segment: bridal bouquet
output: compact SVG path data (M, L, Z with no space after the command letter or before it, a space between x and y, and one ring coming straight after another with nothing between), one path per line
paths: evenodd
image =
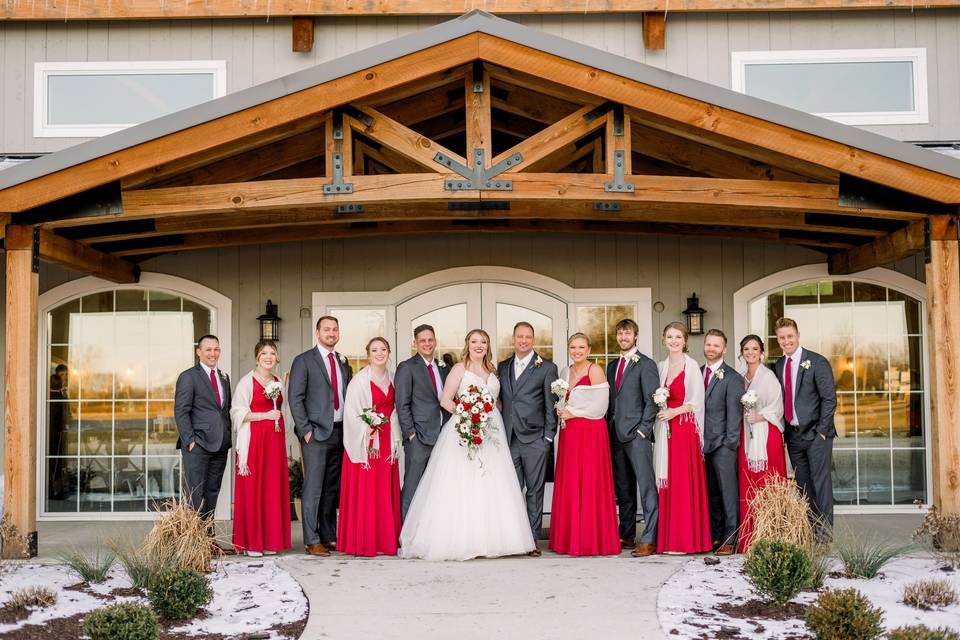
M389 420L385 414L378 412L374 407L363 409L359 417L366 424L370 427L370 437L378 433L388 424ZM368 457L379 457L379 450L372 447L368 447Z
M273 401L273 409L277 411L277 401L282 391L282 384L277 380L271 380L264 388L264 396ZM279 432L279 419L274 419L275 427L275 432Z
M493 400L487 389L472 384L466 391L455 400L456 430L460 440L460 445L467 448L469 458L474 459L475 455L486 439L490 416L494 408Z
M551 392L556 398L556 408L558 411L562 411L566 404L567 394L569 387L567 380L560 378L551 383ZM560 429L565 427L565 420L560 417L559 422Z
M655 390L652 396L654 403L663 411L667 409L667 402L670 396L669 388L661 386ZM669 422L666 422L666 430L668 439L671 436Z
M741 402L746 412L753 412L757 405L759 399L755 390L749 390L741 397ZM753 426L747 419L748 432L750 438L753 438Z

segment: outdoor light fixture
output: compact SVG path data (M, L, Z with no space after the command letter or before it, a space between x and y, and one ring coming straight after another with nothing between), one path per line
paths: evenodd
M703 328L703 316L707 311L699 306L699 301L695 291L691 297L687 297L687 307L683 312L686 319L686 323L689 335L699 335L704 333Z
M282 319L277 315L278 307L268 299L266 303L266 309L265 313L257 318L260 326L260 339L278 341L279 339L279 325Z

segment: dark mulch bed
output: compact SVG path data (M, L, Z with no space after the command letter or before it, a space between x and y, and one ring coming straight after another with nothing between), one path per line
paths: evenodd
M47 621L39 625L27 625L15 630L0 634L0 639L19 640L48 640L74 638L82 637L82 621L85 614L77 614L68 618L60 618Z
M31 611L24 607L13 607L8 604L0 608L0 624L10 624L29 617Z
M751 621L755 619L778 620L801 619L805 618L808 605L794 602L789 602L784 605L767 602L758 599L754 599L740 604L722 603L716 606L717 611L733 618Z

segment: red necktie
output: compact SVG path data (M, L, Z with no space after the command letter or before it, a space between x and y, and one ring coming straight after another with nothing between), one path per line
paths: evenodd
M434 388L435 394L437 387L437 382L435 373L431 362L427 366L429 375Z
M711 371L710 367L706 367L705 370L704 382L704 386L705 390L707 389L711 375Z
M792 378L792 357L787 357L784 376L785 378L784 415L788 423L792 423L794 418L793 403Z
M221 406L222 402L221 397L218 386L214 369L211 369L210 374L210 378L213 388L218 407Z
M626 357L621 357L616 374L615 379L615 384L618 391L621 386L622 381L622 377L625 367L626 361Z
M339 410L340 405L339 396L337 371L336 370L336 365L333 352L328 353L328 360L330 364L330 375L334 407L335 411Z

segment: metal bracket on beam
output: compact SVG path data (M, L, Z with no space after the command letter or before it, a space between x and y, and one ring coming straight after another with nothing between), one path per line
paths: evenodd
M611 109L613 105L609 102L604 102L582 116L585 123L590 123L597 119L606 115Z
M467 167L441 152L437 152L433 160L467 179L465 180L445 180L444 189L450 191L472 190L489 191L512 191L512 180L497 180L496 177L513 166L523 161L522 154L518 153L512 155L486 170L484 168L484 151L481 147L473 150L473 167Z
M323 185L323 193L327 195L346 194L353 193L353 184L343 182L343 155L340 151L333 154L333 177L331 182Z
M616 104L613 109L614 120L613 125L613 135L617 137L623 137L625 128L624 125L624 108L622 104Z
M483 81L484 74L483 63L477 59L473 64L472 70L473 88L473 92L477 94L481 94L484 92Z
M635 188L634 184L625 181L625 156L623 150L617 150L614 154L614 180L605 183L604 188L605 192L634 192Z
M336 210L337 213L361 213L365 211L364 205L358 204L347 204L343 205L337 205Z
M351 105L347 105L341 108L344 114L362 123L364 126L368 127L372 125L374 121L371 116L359 109Z
M931 221L928 215L924 220L924 258L925 264L930 264L932 260L932 236Z
M335 110L332 115L332 138L335 140L343 140L343 115L341 111Z
M593 210L595 211L616 212L621 210L621 205L616 202L600 201L593 203Z
M39 273L40 261L40 239L41 231L39 227L34 227L32 235L31 256L31 271L34 273Z

